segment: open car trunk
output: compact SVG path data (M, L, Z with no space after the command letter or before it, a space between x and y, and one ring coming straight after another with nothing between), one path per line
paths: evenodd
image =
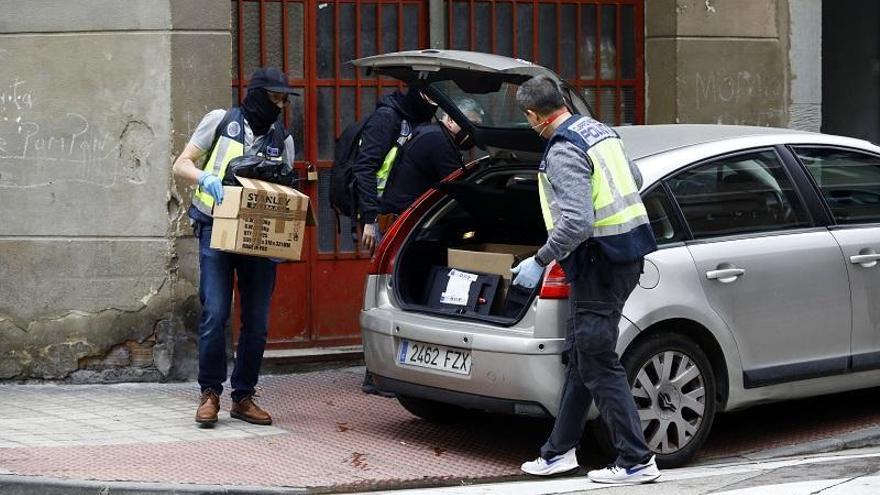
M536 167L497 162L454 182L439 184L438 189L445 195L411 232L396 259L394 285L398 301L404 309L511 325L522 319L538 291L511 285L510 266L535 253L547 238L538 199ZM453 278L464 278L466 282L456 283Z

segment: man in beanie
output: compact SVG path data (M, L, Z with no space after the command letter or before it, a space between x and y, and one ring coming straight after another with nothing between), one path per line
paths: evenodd
M294 159L294 143L283 123L282 111L291 95L296 95L284 73L274 68L260 68L251 75L246 96L240 106L225 110L213 110L203 117L184 150L174 163L173 168L175 176L197 185L188 213L199 242L200 281L199 294L202 306L198 336L200 400L195 419L200 426L211 427L218 421L219 400L227 374L226 338L225 327L230 314L233 290L233 279L237 278L241 304L241 327L231 382L233 407L230 412L231 417L255 424L268 425L272 423L272 417L253 401L268 331L269 306L275 283L276 267L272 259L219 251L210 247L213 218L212 208L223 201L223 179L230 160L243 155L260 155L268 159L282 160L291 167Z

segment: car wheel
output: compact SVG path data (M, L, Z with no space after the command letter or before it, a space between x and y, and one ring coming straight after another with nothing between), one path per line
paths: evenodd
M716 409L716 385L710 362L701 348L688 338L677 334L666 333L653 335L637 343L626 352L621 362L626 369L648 447L657 455L657 462L662 467L676 467L687 463L704 443L712 426ZM600 417L588 424L592 439L584 439L588 448L598 448L609 457L617 456L607 427Z
M452 423L456 422L468 416L469 410L456 406L431 400L398 395L397 399L402 406L410 413L428 422L441 424Z

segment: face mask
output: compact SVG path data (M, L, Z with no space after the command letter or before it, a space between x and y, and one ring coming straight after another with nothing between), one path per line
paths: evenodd
M567 111L566 108L553 113L549 116L543 121L535 125L531 125L529 126L542 138L546 140L550 138L543 135L543 134L556 119Z
M461 130L454 136L454 140L460 150L465 151L471 150L475 145L475 144L469 133L463 130Z
M263 135L267 133L271 126L277 119L280 114L281 110L269 97L265 89L259 88L248 91L247 95L241 105L249 124L255 135Z
M543 135L544 131L546 130L550 123L542 122L537 125L531 127L541 138L547 140L545 139L549 139Z

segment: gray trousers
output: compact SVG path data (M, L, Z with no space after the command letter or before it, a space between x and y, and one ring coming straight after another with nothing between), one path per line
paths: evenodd
M622 467L629 467L646 461L651 455L644 438L635 404L626 375L615 349L618 336L618 325L624 303L637 284L642 266L641 261L630 264L599 266L600 262L590 264L582 276L571 285L568 337L571 347L569 351L565 382L558 413L550 436L539 453L545 459L564 453L580 444L589 408L594 398L601 417L609 428L618 455L615 464Z

